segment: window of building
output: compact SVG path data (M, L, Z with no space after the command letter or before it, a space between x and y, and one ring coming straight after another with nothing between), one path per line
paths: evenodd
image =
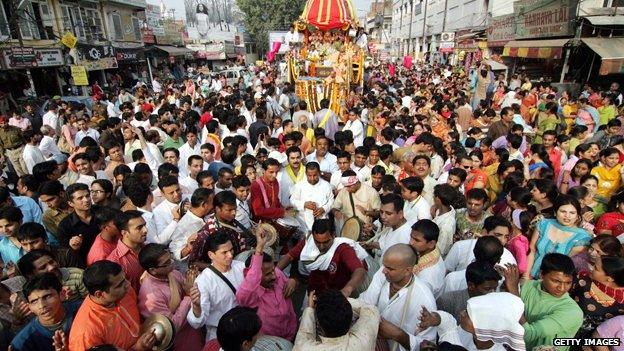
M81 7L80 12L83 19L84 28L85 32L85 36L87 40L91 40L98 41L103 39L103 29L102 22L99 11L94 8L89 8Z
M4 6L0 6L0 40L4 40L8 39L10 31L9 30L9 23L8 23L6 14L4 8Z
M78 7L70 7L67 5L61 5L61 11L63 26L63 32L69 31L73 33L77 38L81 39L85 39L85 30L82 17Z
M138 17L132 17L132 23L135 39L136 41L140 41L142 40L141 29L141 22Z
M113 13L111 16L113 25L113 29L114 39L118 40L122 40L123 38L123 29L122 24L121 17L118 13Z

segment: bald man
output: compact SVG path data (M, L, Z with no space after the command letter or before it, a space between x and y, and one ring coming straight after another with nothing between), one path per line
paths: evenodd
M420 312L423 307L436 309L435 299L428 285L413 274L413 270L418 261L418 255L410 245L400 243L389 247L385 252L382 259L382 266L375 274L369 287L359 298L363 302L374 305L378 308L381 315L378 338L385 339L391 351L398 344L396 350L419 350L421 342L425 340L435 341L436 333L431 327L416 334L420 321Z

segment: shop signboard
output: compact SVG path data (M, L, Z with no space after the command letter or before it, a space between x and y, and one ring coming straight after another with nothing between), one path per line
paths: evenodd
M142 38L143 43L148 44L154 44L155 42L155 36L152 30L148 28L141 28Z
M36 63L37 67L46 67L61 66L64 64L63 55L60 49L36 49L35 51L36 59Z
M66 46L71 49L72 48L75 46L77 42L77 38L70 32L66 32L63 36L61 40L62 43Z
M81 62L81 65L83 65L87 71L102 70L114 68L118 68L118 63L116 58L114 57L106 57L108 58L104 58L94 61L87 61Z
M438 50L442 53L446 53L453 52L454 50L455 43L453 42L440 42Z
M11 49L2 51L3 60L6 68L10 69L36 67L46 67L61 66L64 62L62 53L60 49L34 49L31 55L30 50L27 50L23 56L17 56L17 60L13 49ZM22 57L26 58L28 62L21 61Z
M501 47L505 45L508 41L514 40L514 36L516 17L512 14L506 15L492 18L491 22L487 30L487 43L488 47Z
M71 71L71 75L76 86L85 86L89 85L87 73L85 66L79 66L73 65L70 67Z
M110 2L133 7L144 8L146 7L146 0L109 0Z
M5 60L7 63L7 67L12 68L19 68L32 67L36 66L36 55L33 47L14 47L4 52Z
M111 45L100 46L98 45L78 44L76 48L77 55L80 62L91 61L96 61L100 60L104 58L115 58L115 54L114 49Z
M572 25L577 2L576 0L519 0L514 3L515 29L514 39L542 38L551 37L568 36L573 34L573 30Z
M223 43L215 43L211 44L206 44L205 54L205 58L208 60L224 60L226 59L226 55L224 45Z
M163 19L161 15L159 5L147 4L145 8L145 13L147 26L151 31L153 35L164 35L165 33Z
M118 62L135 61L141 60L144 58L143 51L142 49L125 49L117 48L115 49L116 53L116 59Z

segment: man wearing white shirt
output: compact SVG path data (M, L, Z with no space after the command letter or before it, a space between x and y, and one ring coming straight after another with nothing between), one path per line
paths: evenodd
M161 241L157 239L159 233L156 227L152 210L153 196L148 184L146 184L140 176L135 174L132 174L125 177L122 187L125 194L130 202L138 211L142 213L141 217L145 220L145 224L147 229L147 237L146 241L150 243L155 243Z
M293 146L286 150L287 160L288 164L284 168L278 175L278 179L280 192L279 196L280 202L284 208L291 206L290 196L291 198L291 189L294 185L304 181L305 170L302 164L302 154L300 148Z
M435 296L438 297L443 289L446 270L443 259L437 246L439 234L439 228L436 223L428 219L422 219L412 225L410 245L418 254L419 258L418 262L413 271L425 284L427 284Z
M362 245L367 249L374 249L379 250L376 255L381 261L387 249L398 243L406 244L410 244L411 224L405 219L403 213L404 201L398 194L390 193L381 197L380 219L385 228L390 228L382 233L378 239L368 244Z
M39 148L43 154L45 158L50 158L54 155L61 153L59 149L55 140L54 141L55 132L53 128L44 124L41 128L41 132L43 136L39 144Z
M307 162L311 162L313 161L319 163L321 171L321 177L328 181L331 179L331 175L338 169L336 156L328 152L329 148L329 138L321 136L316 139L316 150L312 153L306 157Z
M505 258L503 256L505 252L502 244L495 237L489 236L485 236L476 239L472 257L479 262L486 262L494 266L500 266L505 267L507 263L515 265L518 264L513 256ZM452 291L462 290L467 288L466 275L466 269L450 272L445 278L444 287L441 293L442 294Z
M193 194L191 198L191 207L179 221L171 236L171 240L169 247L176 261L177 268L182 268L186 270L185 264L192 249L193 235L203 227L205 223L203 218L211 212L213 208L212 201L214 194L211 189L199 188Z
M188 159L187 167L188 171L188 176L181 178L179 182L183 193L187 196L190 196L199 186L199 185L196 179L199 172L203 170L203 160L201 156L195 155L191 155Z
M411 247L406 244L396 244L388 248L383 257L383 266L375 274L367 290L359 296L359 300L377 307L382 317L378 337L385 340L388 344L388 349L405 351L418 350L423 340L436 341L436 329L430 328L417 332L419 329L421 312L424 307L428 310L436 308L434 296L426 284L413 274L413 270L418 258Z
M342 131L350 130L353 135L354 145L357 147L362 146L364 137L366 136L364 125L362 121L358 118L358 114L356 109L351 109L349 112L348 119Z
M57 102L51 101L48 104L48 112L45 113L42 117L42 125L47 125L54 129L56 133L60 133L59 114L58 116L57 109L58 107L56 103Z
M163 198L164 198L162 202L156 206L153 210L155 226L158 233L162 233L165 229L173 220L173 215L172 211L179 208L180 203L182 199L182 194L177 177L170 175L162 178L158 183L158 187ZM168 240L167 240L161 244L168 244Z
M153 77L152 84L152 88L154 92L154 93L158 94L162 93L162 87L160 83L159 81L158 83L158 77Z
M199 303L193 303L192 308L187 315L187 320L192 327L198 329L205 326L207 331L206 337L207 341L215 338L219 320L226 312L238 305L236 298L236 291L240 286L244 278L245 263L233 260L233 245L228 234L217 232L206 239L206 246L211 263L195 280L200 299Z
M424 187L424 183L422 179L414 176L403 179L400 183L401 191L401 195L405 201L405 204L403 210L406 220L412 224L422 219L431 219L430 204L422 195Z
M320 179L320 166L315 162L309 162L305 167L306 180L299 182L292 187L291 203L295 209L297 209L299 218L306 223L308 230L311 230L315 219L318 218L326 218L333 204L334 196L330 184L324 180Z
M335 194L339 192L344 187L342 184L342 173L347 170L351 169L351 156L348 152L344 151L340 151L336 156L337 158L338 170L333 173L330 179L330 184Z
M367 161L369 154L368 149L362 146L355 148L355 154L351 168L357 175L361 182L365 182L369 181L371 177L371 168L367 166Z
M214 162L215 158L214 159L215 151L215 147L214 145L209 143L204 143L206 144L201 145L200 149L201 155L204 161L203 166L203 170L208 170L209 167L212 162Z
M77 124L78 130L75 136L75 140L74 141L76 146L78 146L82 140L86 137L90 137L96 142L99 140L100 134L98 131L90 127L86 118L82 117L77 120Z
M106 99L107 109L108 118L114 117L118 117L121 115L121 111L119 109L116 105L117 96L113 94L109 94L111 95Z
M39 163L45 162L45 158L42 152L38 147L40 139L40 134L35 132L31 130L27 130L23 132L23 137L26 143L23 150L22 156L26 165L27 170L29 174L31 174L34 166Z
M201 155L201 147L198 141L197 132L196 128L191 127L187 129L186 134L187 142L182 145L178 150L180 155L179 158L179 163L178 165L181 171L180 173L183 175L187 175L186 168L190 156L195 155Z
M93 180L98 179L107 179L105 172L100 170L95 171L93 168L93 162L86 153L80 153L73 156L73 160L77 170L78 170L79 176L75 183L82 183L87 185L90 187Z
M449 272L464 270L475 259L474 250L478 239L467 239L458 241L454 243L445 259L446 270ZM502 243L503 247L507 244L512 231L511 224L505 218L499 215L489 217L484 220L483 229L481 236L492 236L497 238ZM516 261L513 255L505 247L501 259L501 265L508 263L515 263Z

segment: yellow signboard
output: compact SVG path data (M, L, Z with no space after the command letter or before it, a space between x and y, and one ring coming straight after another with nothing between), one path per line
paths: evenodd
M64 45L71 49L72 47L73 49L77 42L77 38L70 32L66 32L62 38L61 41Z
M89 85L87 73L85 66L71 66L71 74L74 81L74 85L79 86L87 86Z

